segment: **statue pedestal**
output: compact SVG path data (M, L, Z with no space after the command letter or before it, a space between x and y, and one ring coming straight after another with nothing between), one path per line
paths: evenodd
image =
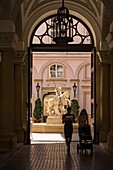
M64 133L64 124L54 124L40 123L34 123L30 126L32 126L31 129L32 129L32 133ZM78 133L78 124L76 123L77 124L73 124L73 131L74 133Z
M60 116L48 116L46 122L46 124L62 124L62 117Z

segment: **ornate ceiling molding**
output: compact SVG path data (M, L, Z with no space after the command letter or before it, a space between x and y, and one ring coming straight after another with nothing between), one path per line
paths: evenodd
M53 0L54 1L48 0L33 0L35 1L27 0L29 1L25 0L24 3L24 15L28 14L28 16L32 14L32 12L33 12L38 9L43 8L41 7L46 8L44 7L49 5L52 6L50 5L55 4L57 3L59 8L61 4L61 1L58 2L59 1ZM91 0L83 0L85 1L81 0L76 0L70 1L66 0L68 1L65 0L65 6L67 6L67 4L74 3L72 4L79 5L85 7L89 10L96 16L97 16L97 12L96 12L97 10L99 14L100 12L100 4L101 6L100 0L92 0L92 2L89 1ZM29 8L29 12L27 11Z

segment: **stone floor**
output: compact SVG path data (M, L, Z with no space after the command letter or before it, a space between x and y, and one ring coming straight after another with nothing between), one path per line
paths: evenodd
M65 144L64 137L63 135L56 134L56 136L53 134L33 134L32 137L32 144L30 145L25 145L20 148L5 164L0 170L113 170L113 155L112 155L106 151L100 146L102 145L94 145L94 150L92 155L91 156L89 150L86 154L84 153L77 153L77 147L78 139L76 134L73 135L73 139L71 145L70 153L67 152L67 149Z

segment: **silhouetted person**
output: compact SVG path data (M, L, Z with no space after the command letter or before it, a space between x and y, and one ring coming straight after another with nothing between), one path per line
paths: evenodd
M75 118L73 114L71 114L71 107L68 107L67 109L67 113L62 116L62 123L64 123L64 133L66 141L67 149L68 153L70 150L70 145L72 137L73 131L73 123L75 123Z
M88 115L86 109L82 109L79 116L78 117L78 122L79 126L78 129L79 133L79 137L80 137L81 131L84 126L84 125L88 125Z

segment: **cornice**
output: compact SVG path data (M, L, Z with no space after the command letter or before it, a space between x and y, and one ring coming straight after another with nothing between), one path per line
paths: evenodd
M42 90L47 92L47 89L49 89L48 92L54 91L55 89L55 87L50 87L46 86L48 87L42 87ZM61 91L64 92L62 91L69 90L70 92L71 88L72 87L62 87Z
M24 63L25 62L25 58L27 54L26 51L17 51L15 54L13 59L14 63Z
M112 61L112 54L108 51L99 51L98 50L97 55L101 64L110 64Z
M79 79L74 78L69 80L72 82L76 82L74 83L79 82Z
M18 40L17 34L12 32L13 33L0 33L0 48L14 48L15 50Z
M49 78L45 80L48 82L49 81L53 81L51 82L56 81L58 82L59 81L63 82L68 80L64 78L59 79L61 78L57 78L53 79Z
M85 79L82 79L83 82L90 82L92 80L89 78Z
M43 79L39 78L35 78L34 81L37 82L43 82Z

